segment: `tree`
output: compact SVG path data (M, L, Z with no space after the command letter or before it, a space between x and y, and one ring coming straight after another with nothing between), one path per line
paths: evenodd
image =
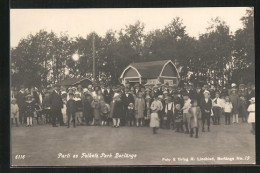
M236 31L234 41L234 54L233 52L234 58L234 67L236 71L243 71L243 73L242 74L238 73L233 73L235 81L233 82L247 82L249 78L251 83L252 82L254 81L254 73L247 73L245 72L249 70L247 69L251 69L253 72L255 68L254 37L254 13L253 8L249 8L246 12L245 16L241 18L241 22L243 23L243 28ZM234 76L240 76L240 78L236 77Z
M66 60L71 56L70 45L70 40L67 35L62 35L59 37L53 32L48 33L47 31L41 30L34 35L30 34L27 38L21 39L17 47L11 50L11 60L12 64L16 67L16 71L13 75L20 80L14 81L18 84L15 85L25 84L27 86L38 86L36 87L46 86L50 84L54 84L60 81L64 76L62 70L64 69Z
M212 82L217 83L221 82L222 86L224 84L227 66L228 63L231 62L232 58L232 35L230 34L229 27L225 22L217 17L217 18L211 20L210 26L207 29L207 33L200 35L199 40L199 61L201 62L197 67L201 74L208 77L208 82ZM231 73L231 71L228 71L227 73Z

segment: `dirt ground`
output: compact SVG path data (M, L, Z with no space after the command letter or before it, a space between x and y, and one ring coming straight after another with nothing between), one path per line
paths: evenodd
M176 131L159 129L158 134L152 135L152 129L147 127L128 127L112 128L108 126L104 127L90 126L80 126L76 128L58 127L54 128L49 125L42 125L31 127L12 127L11 148L12 157L11 164L14 166L79 166L102 165L184 165L225 164L255 164L255 136L250 133L251 124L245 123L233 124L228 126L221 123L221 125L211 125L211 132L203 132L199 131L199 138L191 138L186 134L174 132Z

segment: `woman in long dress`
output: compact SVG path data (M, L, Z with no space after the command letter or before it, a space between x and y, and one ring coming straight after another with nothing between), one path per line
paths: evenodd
M143 97L142 92L139 91L137 95L139 96L135 99L135 114L136 122L136 126L139 127L139 123L142 127L143 123L143 122L145 107L145 102Z
M156 134L157 132L158 127L159 129L160 124L160 120L158 114L158 110L159 112L162 108L162 104L161 101L158 100L158 96L155 96L154 100L151 105L151 110L152 110L150 122L150 127L153 128L153 134Z

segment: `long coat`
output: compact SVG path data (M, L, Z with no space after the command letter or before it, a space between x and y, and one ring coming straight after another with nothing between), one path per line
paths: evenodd
M230 98L233 108L233 112L234 114L238 114L239 112L240 103L240 99L238 95L236 94L232 94L231 93Z
M113 115L115 102L111 101L110 106L110 111L109 118L113 118Z
M101 107L100 103L93 100L91 104L91 105L93 109L93 114L95 119L100 119L100 113Z
M87 100L86 97L83 99L83 116L90 120L92 117L93 119L93 108L91 106L91 101Z
M17 95L17 102L19 109L24 108L26 104L25 101L26 103L25 93L22 93L20 90Z
M53 91L50 96L51 108L53 110L61 110L61 109L63 106L63 102L61 97L57 92Z
M145 102L143 98L136 98L135 101L135 109L136 115L135 113L135 118L143 118L144 116L145 106Z
M122 100L117 100L119 101L115 101L113 111L112 118L123 118L125 114L124 111L124 106Z
M199 128L199 119L201 119L201 111L199 107L191 107L189 110L190 118L190 122L189 127L192 128Z

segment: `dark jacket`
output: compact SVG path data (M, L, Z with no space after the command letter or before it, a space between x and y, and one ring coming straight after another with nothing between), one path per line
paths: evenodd
M104 100L106 103L110 104L110 102L112 101L114 94L114 92L111 88L109 93L107 89L105 89L103 94Z
M194 99L196 99L199 107L201 102L201 101L204 97L202 91L202 89L198 94L195 90L194 97Z
M50 96L51 109L54 110L60 110L63 106L63 102L61 97L57 92L53 91Z
M77 109L76 101L72 99L70 99L68 100L66 105L67 109L66 111L68 112L66 113L74 113L78 110Z
M121 95L123 96L121 97L124 105L124 108L127 109L127 108L131 102L132 103L134 104L135 102L135 100L132 94L128 94L128 98L125 93Z
M201 101L200 106L202 114L211 114L212 105L212 101L209 97L207 104L204 97ZM208 111L210 112L205 112Z
M19 92L18 91L17 98L17 102L18 106L20 109L25 107L26 105L25 101L26 103L25 93Z

